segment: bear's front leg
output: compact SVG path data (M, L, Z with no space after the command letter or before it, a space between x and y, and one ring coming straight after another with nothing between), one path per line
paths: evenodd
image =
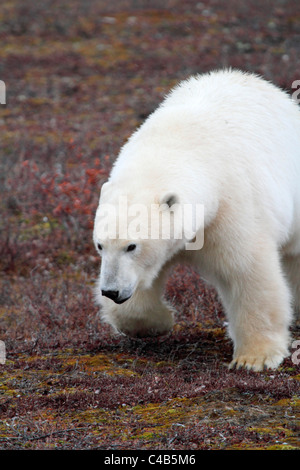
M125 334L132 337L141 337L161 335L166 333L172 329L174 322L173 318L174 312L172 307L162 300L159 290L154 288L147 290L137 290L132 297L125 302L119 305L106 297L98 295L98 302L101 307L100 314L104 321L110 324L117 332Z
M229 319L229 332L234 344L234 356L229 368L244 367L251 370L258 371L268 368L275 369L288 354L289 338L289 325L291 318L290 293L282 273L277 253L272 253L269 257L266 249L245 276L241 274L232 278L226 289L221 294Z

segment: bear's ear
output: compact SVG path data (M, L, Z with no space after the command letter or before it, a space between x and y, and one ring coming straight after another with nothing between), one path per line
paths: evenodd
M100 198L99 203L100 201L102 202L108 199L109 193L109 191L112 187L112 183L108 181L107 181L102 185L100 193Z
M173 205L178 203L179 201L178 196L173 193L166 193L160 200L160 206L162 206L165 208L171 208ZM165 207L166 206L168 207Z
M105 191L106 193L109 188L111 184L109 181L107 181L103 183L101 189L101 195L105 195Z

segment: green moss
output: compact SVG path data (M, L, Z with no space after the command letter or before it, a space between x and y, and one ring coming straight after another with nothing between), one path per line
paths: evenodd
M291 398L284 398L274 403L274 406L283 406L287 407L288 406L295 407L299 407L300 405L300 397L298 396L294 396Z
M262 435L266 434L272 436L282 433L286 436L293 435L292 431L291 431L284 427L279 425L278 425L274 424L267 427L258 427L252 426L247 429L250 431L255 432L260 435Z
M267 450L298 450L299 448L300 447L295 447L291 445L285 444L277 444L269 446L268 446L264 449Z
M89 374L96 372L101 372L111 376L119 375L128 376L133 376L138 375L134 371L130 369L125 367L119 366L118 362L114 360L114 355L102 354L98 354L93 356L87 355L80 356L76 358L76 362L81 369L85 370Z
M132 408L132 413L135 417L137 419L143 423L148 433L159 433L161 435L166 434L169 429L174 425L183 425L197 413L197 399L176 398L163 403L151 403L144 405L139 405ZM141 437L140 432L137 436Z
M53 233L55 229L60 225L57 220L53 218L39 215L34 222L30 219L20 218L15 222L19 225L22 225L22 230L20 234L20 240L25 241L32 239L40 238L44 238Z

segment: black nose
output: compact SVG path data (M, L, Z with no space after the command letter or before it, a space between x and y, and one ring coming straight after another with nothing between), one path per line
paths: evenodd
M119 291L107 290L102 290L102 295L107 297L114 301L115 303L119 296Z

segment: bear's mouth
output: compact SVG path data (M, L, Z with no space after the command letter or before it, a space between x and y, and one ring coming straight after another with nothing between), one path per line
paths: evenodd
M127 301L130 297L130 296L128 297L119 299L115 299L114 302L117 304L121 304Z
M120 295L120 292L117 290L109 290L101 289L101 294L106 297L107 297L117 304L121 304L128 300L132 295L133 294L128 295L128 292L126 292L125 296Z

